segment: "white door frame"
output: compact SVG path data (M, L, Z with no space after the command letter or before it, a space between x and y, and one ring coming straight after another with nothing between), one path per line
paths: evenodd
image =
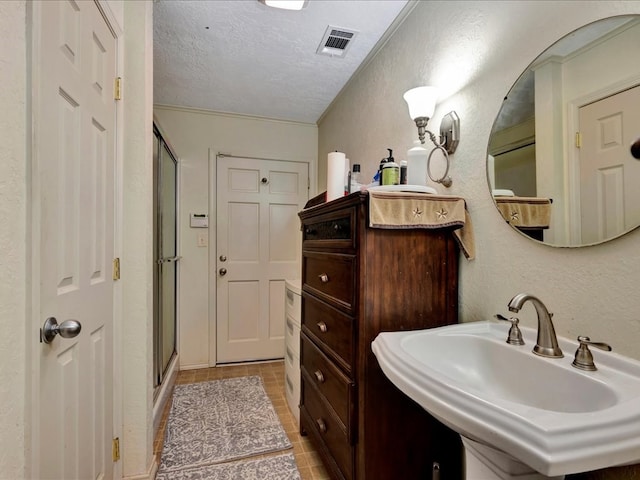
M244 158L257 160L272 161L287 161L307 164L308 182L308 199L313 198L315 191L315 176L312 171L316 163L308 159L280 159L256 157L252 155L235 155L217 152L213 148L209 148L209 210L208 214L209 222L209 259L208 268L209 300L209 367L215 367L217 355L217 340L216 336L217 326L217 303L216 299L217 289L217 260L216 256L217 248L217 225L212 219L217 218L217 211L216 190L217 180L216 176L217 168L217 160L219 156Z
M30 309L27 314L31 320L27 329L26 348L26 358L28 359L26 385L27 392L25 405L28 406L25 415L26 428L30 433L27 440L27 455L25 459L25 475L30 478L33 471L38 471L39 451L38 432L39 434L38 405L34 400L39 394L39 344L34 341L39 332L42 321L40 317L40 276L39 267L40 257L39 242L33 240L39 237L40 227L39 223L40 213L37 209L39 203L37 177L33 176L34 166L37 161L34 157L35 146L34 125L40 120L35 116L36 94L33 86L38 84L40 54L34 47L27 60L27 69L31 71L29 82L31 103L28 118L28 130L32 137L27 140L30 144L27 160L29 167L29 174L27 178L30 194L28 201L28 220L30 227L27 243L27 251L31 253L28 296ZM113 293L114 316L113 323L113 436L122 438L123 421L122 410L122 377L114 373L122 371L122 288L120 282L114 282ZM124 112L120 103L116 103L116 120L114 153L115 157L114 234L114 257L122 258L122 230L123 207L122 203L123 179L123 164ZM101 11L107 24L114 34L116 45L116 76L122 76L124 59L123 25L111 6L114 0L94 0ZM39 10L27 1L27 22L31 27L31 35L32 45L37 45L38 26L42 20L39 16ZM122 461L113 463L113 478L122 478Z
M115 280L114 285L113 357L113 427L114 437L123 438L123 413L122 409L123 391L123 377L117 373L123 371L122 361L123 355L122 329L123 309L122 297L123 293L122 282ZM122 259L123 255L123 190L124 128L124 109L121 101L116 103L116 126L115 133L116 137L115 156L116 172L115 176L114 235L114 257ZM116 38L116 66L117 76L122 77L124 70L124 25L120 23L111 6L113 0L97 0ZM123 478L123 461L114 462L113 473L115 479Z

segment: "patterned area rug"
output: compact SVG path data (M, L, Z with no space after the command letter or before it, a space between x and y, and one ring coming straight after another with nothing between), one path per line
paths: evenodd
M175 386L172 405L167 424L162 455L157 478L195 479L206 478L252 478L249 473L238 476L224 477L214 473L205 474L202 468L266 453L284 450L292 446L265 391L260 376L251 376ZM236 468L249 472L253 469L260 478L296 478L290 477L267 476L262 472L272 463L261 461L276 457L269 457L237 466L226 465L218 471Z
M244 460L227 463L191 468L187 468L173 472L158 473L155 480L275 480L302 480L297 468L294 456L291 452L286 454L273 456L258 459Z

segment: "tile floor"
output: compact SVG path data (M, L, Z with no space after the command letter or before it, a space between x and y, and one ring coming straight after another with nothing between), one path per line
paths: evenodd
M204 369L180 371L176 380L176 384L182 384L251 375L261 375L267 393L293 446L293 451L302 480L326 480L330 478L309 439L300 435L297 423L286 402L284 380L284 361L243 365L226 366ZM170 408L170 400L164 410L162 420L154 442L154 451L159 459L162 450L165 428Z

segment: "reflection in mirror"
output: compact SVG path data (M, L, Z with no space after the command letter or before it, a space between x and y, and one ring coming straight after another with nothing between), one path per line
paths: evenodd
M567 35L540 55L520 77L509 92L495 121L489 141L487 167L489 186L497 207L506 222L526 235L553 246L580 246L600 243L622 235L640 225L640 162L631 155L630 146L640 135L640 15L612 17L590 24Z

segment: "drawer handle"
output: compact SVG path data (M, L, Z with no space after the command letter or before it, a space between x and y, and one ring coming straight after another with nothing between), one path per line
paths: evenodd
M335 226L333 227L336 232L341 230L342 227L338 224L337 223L333 225Z
M320 370L316 370L314 373L314 374L316 378L319 383L324 383L325 379L323 374Z
M322 333L326 333L328 331L328 327L327 327L326 323L321 321L317 323L317 326Z
M329 282L329 278L327 274L325 273L323 273L318 276L322 283L327 283Z
M306 232L307 235L315 234L317 233L316 230L315 230L311 228L306 228L305 232Z
M327 427L325 421L322 419L320 418L316 420L316 424L317 423L319 429L323 434L327 432Z

